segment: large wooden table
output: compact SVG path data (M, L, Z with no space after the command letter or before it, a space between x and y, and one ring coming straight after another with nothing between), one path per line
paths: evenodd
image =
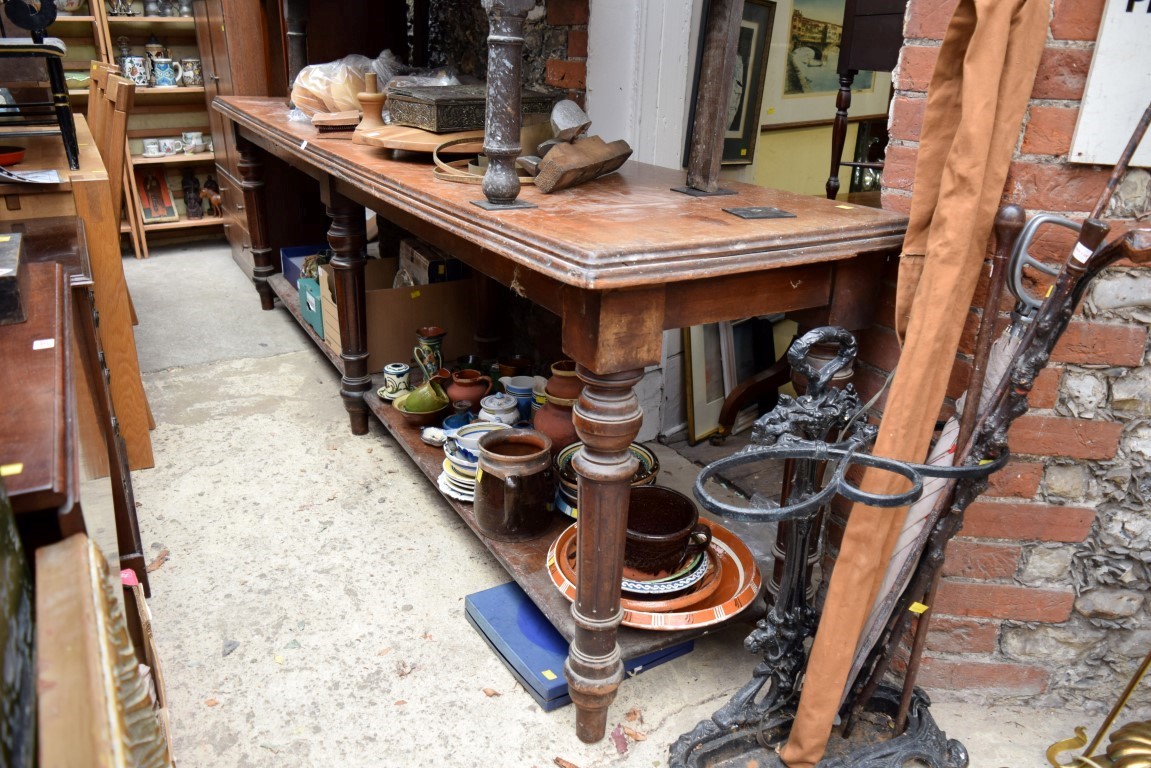
M472 203L482 197L479 187L434 180L428 160L319 136L310 125L287 122L287 104L281 99L228 97L215 100L214 108L233 123L241 156L242 185L255 266L255 283L264 309L272 309L277 292L293 301L267 236L270 212L263 205L263 164L270 154L316 178L332 224L329 232L343 352L335 362L342 372L341 390L354 434L366 433L369 409L379 415L430 478L439 466L375 395L367 364L364 295L365 206L399 227L438 246L562 318L563 350L575 360L586 386L575 410L576 427L586 446L576 467L580 477L580 523L578 531L578 595L570 614L543 574L546 543L517 547L484 540L561 631L572 640L565 671L577 713L576 733L586 742L603 738L609 705L623 676L620 645L663 634L620 630L620 586L627 499L634 461L626 448L639 431L643 416L634 389L646 366L660 363L664 331L716 321L831 305L843 317L859 316L861 306L875 298L860 287L876 285L877 259L856 257L899 248L906 218L891 213L740 184L727 184L737 195L693 198L670 190L683 184L684 173L630 162L619 173L548 197L529 187L520 195L538 208L489 212ZM744 220L722 209L770 205L796 214L795 218ZM453 504L474 529L469 504Z

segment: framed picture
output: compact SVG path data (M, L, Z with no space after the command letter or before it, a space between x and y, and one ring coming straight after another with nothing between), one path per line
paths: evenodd
M738 384L756 372L753 348L753 327L749 319L731 322L723 321L683 329L689 443L694 445L717 431L722 408L727 397ZM733 434L750 426L757 416L756 404L752 403L738 414L732 429Z
M832 123L835 113L835 102L839 87L838 67L845 0L778 0L778 21L774 26L767 63L766 82L763 95L762 125L765 129ZM850 112L853 119L886 114L891 86L891 73L859 72L853 85Z
M745 0L743 14L736 47L736 56L728 110L728 123L725 131L722 158L722 164L748 164L753 161L756 139L760 131L760 115L770 45L777 4L772 0Z
M179 215L171 197L171 193L164 174L159 167L153 168L135 168L135 178L140 200L143 224L179 221Z

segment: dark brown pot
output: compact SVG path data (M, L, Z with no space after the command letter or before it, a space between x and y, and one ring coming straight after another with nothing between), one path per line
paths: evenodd
M523 541L537 538L550 528L554 514L550 508L555 492L551 455L551 442L547 436L535 430L523 429L506 429L488 433L480 439L474 506L477 526L484 535L502 541Z

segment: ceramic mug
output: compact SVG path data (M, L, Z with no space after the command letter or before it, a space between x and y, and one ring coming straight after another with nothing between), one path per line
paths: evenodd
M152 76L153 84L157 87L173 87L177 85L182 76L182 69L180 63L168 58L156 58L152 60Z
M175 154L183 149L184 145L180 139L176 138L163 138L159 140L159 150L161 155L169 156Z
M201 142L196 142L194 143L185 143L183 148L184 154L197 154L203 152L205 148L204 144Z
M550 441L544 434L528 429L506 429L490 432L480 438L473 508L477 527L485 536L502 541L525 541L539 537L548 531L553 520L551 506L555 493Z
M203 131L184 131L181 135L181 139L186 146L190 144L203 143Z
M149 85L149 80L148 57L140 55L128 55L121 57L120 63L120 69L122 76L128 79L138 86L143 87Z
M144 139L142 142L143 156L148 157L155 157L162 156L160 148L160 143L158 139Z
M392 363L385 366L384 371L384 384L383 391L385 399L393 399L397 396L409 390L410 366L404 363Z
M632 487L629 498L624 560L626 566L652 576L673 572L689 556L705 550L709 546L712 536L710 528L699 522L697 509L690 498L669 488L653 486Z
M189 87L203 86L204 82L202 66L202 61L198 58L193 58L189 57L180 59L180 65L182 69L182 74L181 78L182 85Z

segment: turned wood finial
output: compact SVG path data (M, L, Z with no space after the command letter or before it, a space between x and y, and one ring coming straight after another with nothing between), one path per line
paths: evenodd
M368 71L365 76L365 91L357 94L357 98L360 104L363 115L358 130L363 131L383 127L382 110L387 95L379 92L378 77L375 71Z

